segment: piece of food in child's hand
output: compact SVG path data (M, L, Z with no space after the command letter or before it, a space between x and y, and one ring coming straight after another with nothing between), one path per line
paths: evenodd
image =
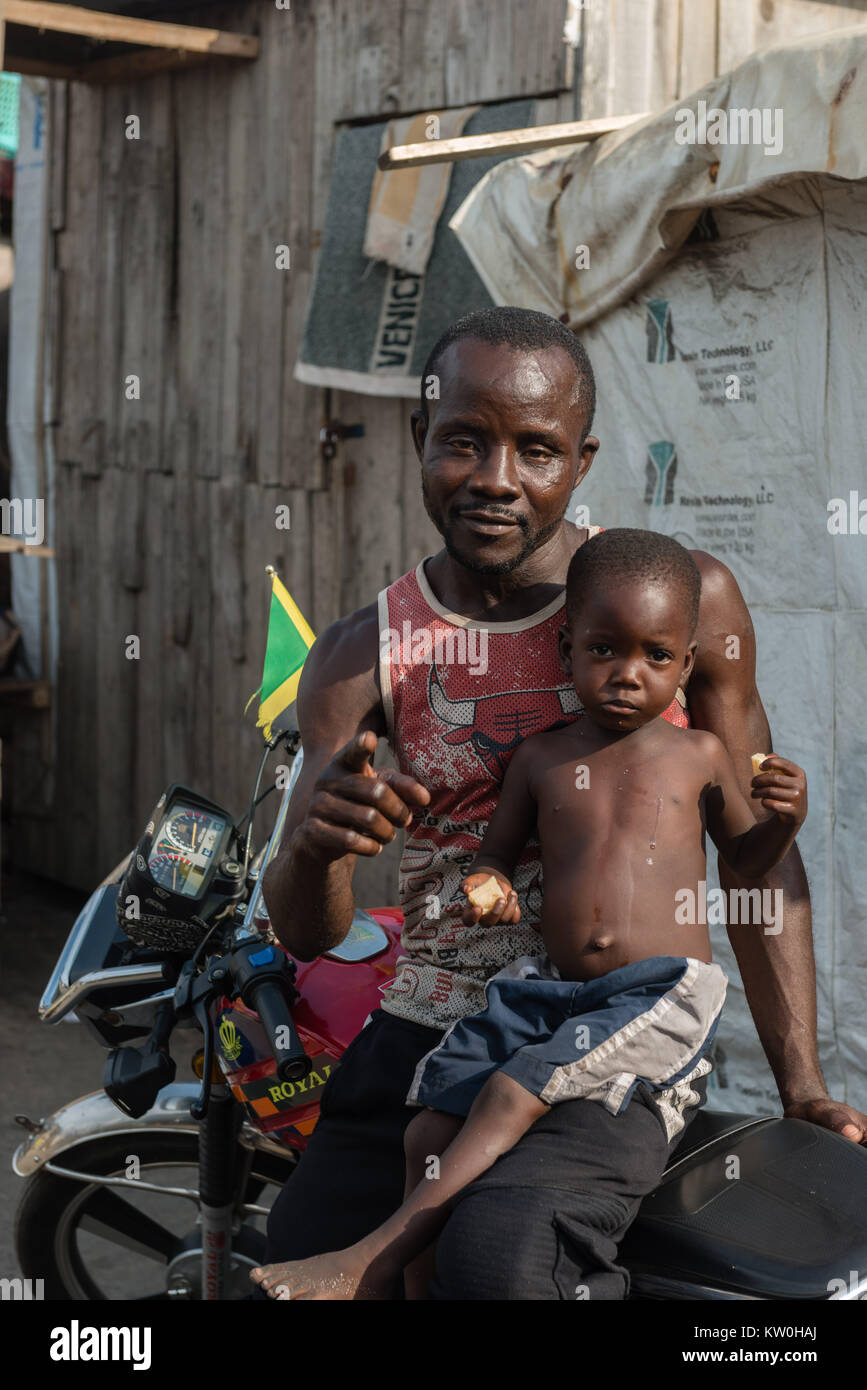
M765 753L752 753L751 758L753 777L760 773L762 764L769 755Z
M467 896L470 902L484 912L490 911L500 898L505 898L506 894L496 878L492 874L483 882L468 892Z

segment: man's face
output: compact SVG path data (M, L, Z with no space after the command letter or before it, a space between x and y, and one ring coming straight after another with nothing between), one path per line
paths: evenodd
M586 414L578 402L576 366L568 353L558 347L526 350L466 338L452 345L439 360L440 400L430 402L427 427L420 409L413 412L413 437L421 464L424 504L450 555L467 568L482 573L505 573L515 569L559 528L573 490L589 468L599 442L591 436L579 444L586 425Z

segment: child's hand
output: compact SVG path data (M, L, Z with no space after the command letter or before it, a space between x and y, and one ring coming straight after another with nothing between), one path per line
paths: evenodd
M779 818L787 823L799 826L804 822L807 812L807 786L805 773L798 765L775 754L769 754L762 763L761 771L752 778L751 798L760 800L764 808L776 813Z
M501 874L485 871L469 875L462 882L462 889L466 893L476 888L493 875L503 890L503 895L487 912L468 901L462 915L462 921L468 926L479 924L485 927L492 926L498 923L517 923L520 919L520 911L516 894L507 878Z

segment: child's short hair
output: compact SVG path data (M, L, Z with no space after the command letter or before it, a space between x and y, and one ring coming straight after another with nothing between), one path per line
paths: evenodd
M660 583L679 588L692 637L697 623L701 590L701 576L692 556L679 542L663 534L636 528L614 528L601 532L584 543L573 555L566 578L566 611L569 621L574 617L582 601L593 587L602 586L609 590L620 580L637 580Z

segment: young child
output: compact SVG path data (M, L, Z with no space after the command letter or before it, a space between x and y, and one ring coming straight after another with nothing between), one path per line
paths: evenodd
M616 529L597 534L574 553L566 581L566 620L559 633L561 661L584 707L581 717L522 741L511 758L499 801L463 888L468 894L493 875L502 892L486 912L468 902L462 917L467 927L520 919L509 874L537 825L543 869L542 937L547 955L517 961L487 981L485 1010L457 1022L418 1066L407 1102L425 1107L406 1131L407 1178L405 1203L384 1225L349 1250L252 1271L273 1298L377 1298L403 1267L409 1297L423 1298L433 1271L433 1248L456 1194L507 1152L552 1104L583 1097L603 1101L616 1115L642 1081L656 1094L701 1071L723 1006L727 978L713 962L707 925L683 921L684 889L696 892L706 873L705 830L731 869L746 879L761 879L784 857L807 813L806 777L798 766L772 754L752 779L751 797L773 814L757 825L726 749L713 733L676 727L660 717L693 668L701 580L692 558L677 542L652 532Z

